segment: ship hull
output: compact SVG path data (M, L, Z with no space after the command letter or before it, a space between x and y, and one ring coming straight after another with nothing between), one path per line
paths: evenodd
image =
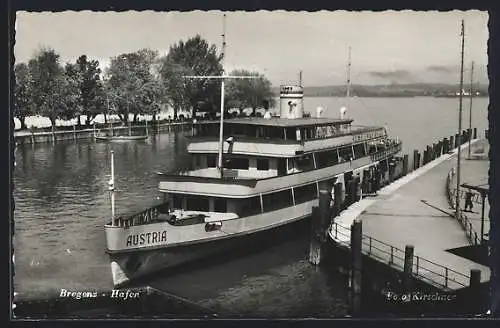
M199 243L125 253L109 254L114 287L121 287L137 281L175 273L187 269L192 265L202 265L206 263L214 263L220 258L224 258L242 255L268 247L309 233L310 229L310 215L285 224L262 231L252 233L241 236L208 241Z

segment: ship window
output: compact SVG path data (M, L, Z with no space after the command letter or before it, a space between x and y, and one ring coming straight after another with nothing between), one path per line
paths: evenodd
M295 158L295 161L297 169L304 171L313 169L314 167L313 159L311 155L307 154L297 158Z
M207 158L207 167L216 167L216 156L212 155L208 155Z
M359 158L365 156L365 153L364 144L360 143L362 144L358 144L354 145L354 150L355 158Z
M329 151L325 151L316 153L316 163L318 168L322 168L338 164L338 159L336 150L331 150Z
M241 208L239 212L241 212L239 214L241 217L253 215L261 213L260 197L259 196L255 196L248 199L241 200L242 202Z
M219 212L226 213L227 211L227 199L223 198L215 198L214 201L214 210L215 212Z
M266 171L269 170L269 160L267 159L257 159L257 170L262 170Z
M294 128L286 128L286 139L289 140L297 140L296 129Z
M224 166L229 169L237 169L248 170L249 168L249 159L247 158L232 158L227 161Z
M291 189L286 190L274 193L263 195L263 203L264 211L267 212L280 209L286 207L293 205Z
M298 204L313 200L313 199L317 198L317 188L316 183L312 183L307 185L295 188L294 189L295 203Z
M209 201L208 197L196 196L187 196L186 199L186 210L199 211L209 211Z
M182 199L181 195L175 195L175 194L171 196L172 200L173 208L176 209L181 209L182 207Z
M339 155L340 159L342 162L349 161L352 157L352 151L351 146L347 146L339 149Z

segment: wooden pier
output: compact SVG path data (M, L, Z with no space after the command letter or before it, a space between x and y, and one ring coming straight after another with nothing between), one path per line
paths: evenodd
M472 230L477 231L477 212L475 221L468 212L469 217L456 219L450 201L451 192L450 173L456 164L457 149L453 143L444 140L425 149L423 159L418 151L415 151L412 173L407 171L407 164L401 177L389 177L389 181L381 181L383 185L349 206L339 214L328 220L326 248L333 246L336 250L334 256L342 257L337 250L343 250L348 254L343 264L347 264L353 314L359 313L361 287L367 284L360 278L371 279L375 277L366 277L366 271L376 272L373 268L374 264L387 267L386 277L376 277L379 292L387 294L392 289L382 288L381 282L392 280L392 285L397 284L396 292L401 294L409 290L437 291L449 295L461 295L461 301L465 302L465 295L479 295L471 289L483 290L483 302L486 297L484 293L490 280L490 269L485 262L463 256L467 247L482 246L477 242L471 242L471 229L464 224L464 220L476 222ZM481 166L477 160L470 159L463 165L465 173L479 169L475 176L465 180L475 184L483 174L487 179L488 171L481 172ZM484 150L486 139L471 139L471 148ZM467 137L474 137L471 131L464 135L462 149L466 151L468 146ZM318 264L323 260L317 256L310 259L311 263ZM311 248L322 239L312 236ZM313 218L313 225L320 226L323 220ZM469 297L468 301L472 308L478 304ZM418 289L412 289L411 285L415 282L419 284ZM372 268L364 268L369 261ZM328 252L322 251L323 257L327 257ZM324 259L334 263L336 259Z

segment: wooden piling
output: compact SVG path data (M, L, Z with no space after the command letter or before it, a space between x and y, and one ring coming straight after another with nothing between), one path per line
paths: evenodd
M424 149L423 156L422 165L423 165L427 164L428 160L428 153L427 148L425 151Z
M350 280L351 278L350 303L351 313L354 315L359 314L361 309L362 273L362 220L356 219L353 223L351 227L350 245L351 245L351 270Z
M355 202L361 200L361 180L359 176L356 176L353 183L354 183L354 196Z
M447 154L450 152L450 140L448 138L444 138L443 143L443 152Z
M55 134L54 127L52 124L51 129L52 143L55 143Z
M334 216L338 216L340 213L342 206L342 183L338 182L334 185L334 205L333 214Z
M73 126L73 137L75 142L77 138L76 137L76 127L74 123Z
M481 271L477 269L471 269L470 272L470 278L469 287L474 288L475 288L479 287L480 283L481 275Z
M312 209L311 222L311 236L310 243L309 262L314 265L319 265L321 260L321 236L320 238L321 232L321 225L319 213L319 207L314 206Z
M319 206L320 226L322 231L325 232L329 225L331 220L331 213L330 209L331 193L330 188L325 184L320 184L319 199ZM323 239L322 237L321 242L325 241L324 237L327 235L323 234Z
M414 250L414 246L412 245L406 245L405 250L404 270L403 271L404 275L403 276L403 293L406 293L411 292L412 288L412 276L413 264Z
M408 174L409 155L407 154L406 153L403 157L403 167L402 172L403 170L402 175L404 176Z
M455 148L455 138L452 134L452 136L450 136L450 142L449 149L452 150Z
M389 173L388 171L389 179L389 181L387 182L392 183L394 181L395 177L395 163L393 162L392 161L389 165L389 171L388 169Z
M327 230L331 220L330 204L331 194L327 185L323 183L320 185L319 198L319 207L313 207L312 220L312 224L311 229L312 233L310 245L309 261L315 265L320 265L324 251L323 249L327 239L326 236Z
M473 131L473 139L477 139L477 128L474 128Z
M417 165L418 161L418 150L414 150L413 157L413 170L415 170L419 167Z

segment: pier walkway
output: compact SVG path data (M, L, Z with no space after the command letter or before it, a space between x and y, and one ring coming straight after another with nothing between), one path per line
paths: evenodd
M466 184L470 186L479 187L488 190L489 188L488 178L489 162L488 154L489 150L489 144L486 139L482 139L471 146L471 155L469 159L468 155L468 151L465 152L464 159L461 163L461 184ZM462 212L462 215L465 216L465 227L470 236L470 240L472 244L476 244L480 242L481 234L482 198L479 191L471 190L473 195L472 199L473 207L472 212ZM489 240L490 221L489 216L489 202L486 194L484 208L484 215L483 238L485 241ZM456 174L452 174L449 185L451 202L454 206L456 198ZM461 187L460 194L460 209L464 211L467 188Z
M447 185L448 173L456 166L457 148L452 153L443 155L379 190L376 196L362 199L345 210L335 219L328 232L331 238L338 243L350 246L350 228L355 219L359 218L362 222L363 229L362 252L403 271L404 251L406 245L414 245L414 272L417 277L445 290L457 290L469 285L471 268L481 270L481 282L487 282L490 278L490 268L449 252L448 250L470 245L466 234L460 223L454 217L454 212L449 203L447 193ZM466 154L468 143L462 145L462 154ZM481 140L475 139L471 141L472 146Z

